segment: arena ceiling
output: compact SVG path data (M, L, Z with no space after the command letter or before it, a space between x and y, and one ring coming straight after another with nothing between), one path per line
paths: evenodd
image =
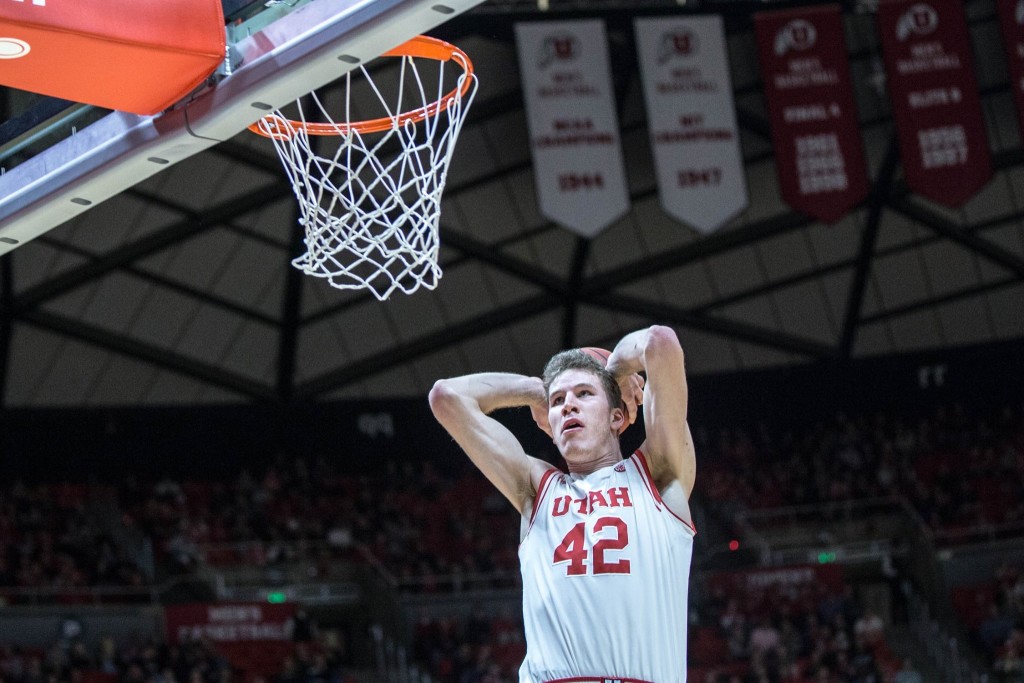
M437 289L378 301L367 293L336 290L289 267L301 240L294 199L272 146L248 132L177 164L0 259L0 405L9 408L257 402L292 403L348 398L423 397L437 377L494 369L536 374L550 353L575 345L611 346L624 333L657 321L677 329L693 375L962 346L1024 337L1024 155L992 1L966 2L996 175L976 197L954 211L910 193L903 181L870 3L846 6L847 37L872 185L868 200L834 225L821 224L791 210L781 201L749 17L753 10L789 6L783 3L683 2L549 2L542 12L535 1L491 0L433 32L462 46L474 58L481 85L452 164L441 220L443 278ZM631 200L630 212L593 240L583 239L543 218L538 211L512 28L515 21L587 16L606 20ZM717 232L705 237L663 213L657 196L632 30L636 15L712 11L726 15L731 66L750 197L750 206ZM12 116L27 99L8 91L4 96Z

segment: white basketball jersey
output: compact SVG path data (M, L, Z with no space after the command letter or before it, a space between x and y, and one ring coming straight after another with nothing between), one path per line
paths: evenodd
M653 482L644 455L638 450L629 458L585 476L549 471L539 485L530 520L525 518L519 553L524 589L524 619L527 653L520 670L520 682L632 680L656 683L684 683L686 679L687 615L688 581L695 530L668 507ZM679 483L665 491L665 497L685 496Z

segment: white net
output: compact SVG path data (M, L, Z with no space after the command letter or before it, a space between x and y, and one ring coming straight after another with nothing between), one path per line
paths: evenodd
M258 122L259 131L273 140L300 206L300 219L305 231L306 252L291 263L307 274L325 279L339 289L368 289L381 301L397 290L409 294L422 287L434 290L442 274L438 261L441 199L454 146L477 86L471 67L459 63L461 53L456 51L450 62L404 56L398 73L387 94L363 66L345 76L341 115L332 115L316 92L294 104L298 114L291 121L278 111ZM383 109L384 131L359 132L366 124L350 123L356 101L364 113L368 97ZM452 66L459 67L459 76L445 78ZM444 82L455 79L455 88L447 91ZM427 71L424 62L437 68Z

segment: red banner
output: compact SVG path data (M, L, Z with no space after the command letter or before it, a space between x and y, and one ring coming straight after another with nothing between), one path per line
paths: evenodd
M911 190L933 201L949 206L961 205L978 191L992 176L991 161L972 61L970 40L961 2L957 0L881 0L877 14L890 94L906 181Z
M1020 131L1024 134L1024 0L997 0L996 5L1001 29L1011 85L1017 110Z
M755 25L765 97L767 102L782 198L793 208L827 223L835 222L866 197L869 185L845 45L841 13L837 4L755 14Z
M708 580L709 588L731 595L743 596L753 592L761 592L772 589L786 591L794 587L813 585L825 588L828 593L837 594L842 590L844 583L843 571L840 565L832 564L806 565L717 573L710 576Z
M166 632L169 643L173 645L198 640L206 640L236 668L264 672L269 675L279 671L280 662L292 651L291 629L296 610L294 604L234 603L195 603L165 607Z

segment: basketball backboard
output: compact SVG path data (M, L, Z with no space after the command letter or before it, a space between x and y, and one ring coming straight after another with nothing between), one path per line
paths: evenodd
M347 71L479 4L482 0L312 0L253 2L246 0L223 0L229 54L214 83L156 116L141 116L10 92L7 99L25 102L19 114L0 126L0 254L8 252L175 163L234 136L268 112L342 76Z

